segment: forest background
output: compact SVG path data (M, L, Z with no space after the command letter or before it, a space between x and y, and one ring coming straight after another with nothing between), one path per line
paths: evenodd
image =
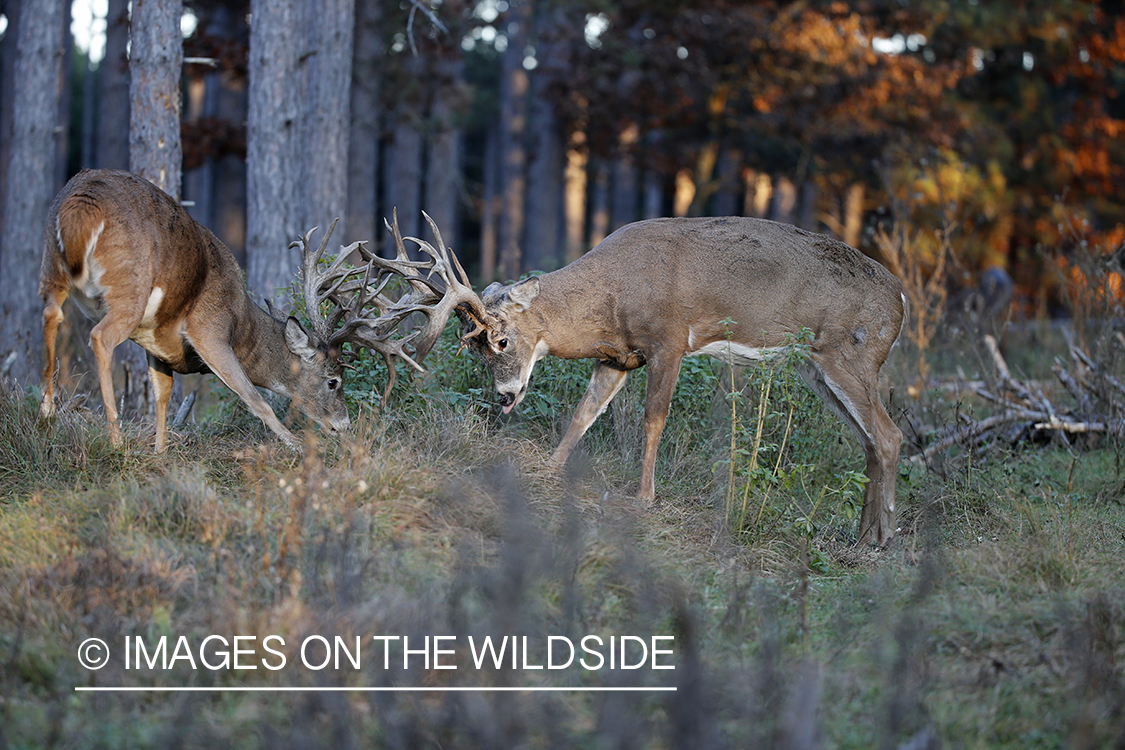
M478 283L563 266L625 222L665 215L757 215L834 234L878 257L875 229L896 220L916 232L915 253L938 255L945 237L954 251L953 284L968 285L987 266L1005 267L1016 283L1017 315L1053 315L1056 258L1079 242L1113 250L1125 241L1125 97L1125 5L1107 0L907 2L896 0L753 2L658 0L348 0L155 3L181 19L181 33L157 40L157 67L182 70L182 105L130 92L130 5L122 0L3 0L0 4L0 201L5 229L0 240L0 355L11 374L26 382L39 370L39 308L34 290L46 207L68 177L84 167L128 168L143 117L181 106L182 179L176 162L165 185L244 262L252 291L268 298L292 280L298 264L289 240L340 215L336 239L383 241L382 219L396 209L405 234L420 234L422 209L433 216ZM20 35L35 26L50 44L21 58ZM26 147L28 126L42 145Z

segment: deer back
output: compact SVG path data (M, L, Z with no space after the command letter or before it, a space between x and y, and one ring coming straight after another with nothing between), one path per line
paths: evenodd
M888 351L899 332L902 308L900 283L887 269L842 242L788 225L760 219L732 217L656 219L634 223L616 231L591 251L563 269L508 286L492 285L482 294L486 309L496 322L486 341L478 336L478 347L495 373L501 358L527 360L547 352L567 358L594 357L628 370L643 364L646 355L657 349L674 349L680 354L696 352L711 343L731 340L752 348L770 348L784 344L787 337L805 327L813 332L818 346L830 347L858 337L875 339ZM496 344L505 341L505 351L520 351L503 358Z

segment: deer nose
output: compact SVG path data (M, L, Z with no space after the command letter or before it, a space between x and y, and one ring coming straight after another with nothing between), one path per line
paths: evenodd
M340 433L346 431L350 425L350 418L347 416L331 420L325 425L330 433Z
M510 393L499 393L499 402L501 406L505 407L509 407L513 405L515 400L515 395Z

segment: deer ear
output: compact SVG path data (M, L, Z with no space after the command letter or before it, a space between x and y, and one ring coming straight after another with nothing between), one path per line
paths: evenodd
M290 316L285 323L285 335L286 341L292 353L298 356L306 362L313 362L320 352L310 335L295 317Z
M513 285L508 291L508 296L510 303L516 307L519 312L523 312L527 310L531 303L538 295L540 291L540 283L538 277L533 277Z
M504 286L499 282L491 282L483 291L481 295L482 299L486 299L502 291Z

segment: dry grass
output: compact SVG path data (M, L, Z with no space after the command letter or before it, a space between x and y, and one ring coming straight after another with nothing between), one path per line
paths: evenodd
M641 509L630 496L637 478L636 455L616 448L637 438L636 410L623 403L612 425L561 473L546 467L553 439L527 427L436 405L361 416L344 440L317 440L303 460L289 455L250 418L183 429L164 459L147 454L152 427L130 424L126 451L110 450L99 417L77 408L47 427L22 393L0 393L0 433L7 450L0 486L0 747L663 747L1099 747L1121 741L1125 695L1124 522L1104 490L1116 480L1113 451L1049 452L991 461L970 456L942 479L904 461L900 483L901 535L887 550L856 549L835 521L810 538L776 530L736 545L725 518L723 472L711 469L715 443L668 427L656 506ZM365 660L362 670L308 671L125 670L118 660L96 674L79 668L74 651L87 636L118 644L126 636L281 635L289 665L306 635L526 635L675 634L676 671L616 673L385 669ZM309 693L305 694L95 695L73 692L74 685L302 686L306 687L527 685L673 684L675 694Z

